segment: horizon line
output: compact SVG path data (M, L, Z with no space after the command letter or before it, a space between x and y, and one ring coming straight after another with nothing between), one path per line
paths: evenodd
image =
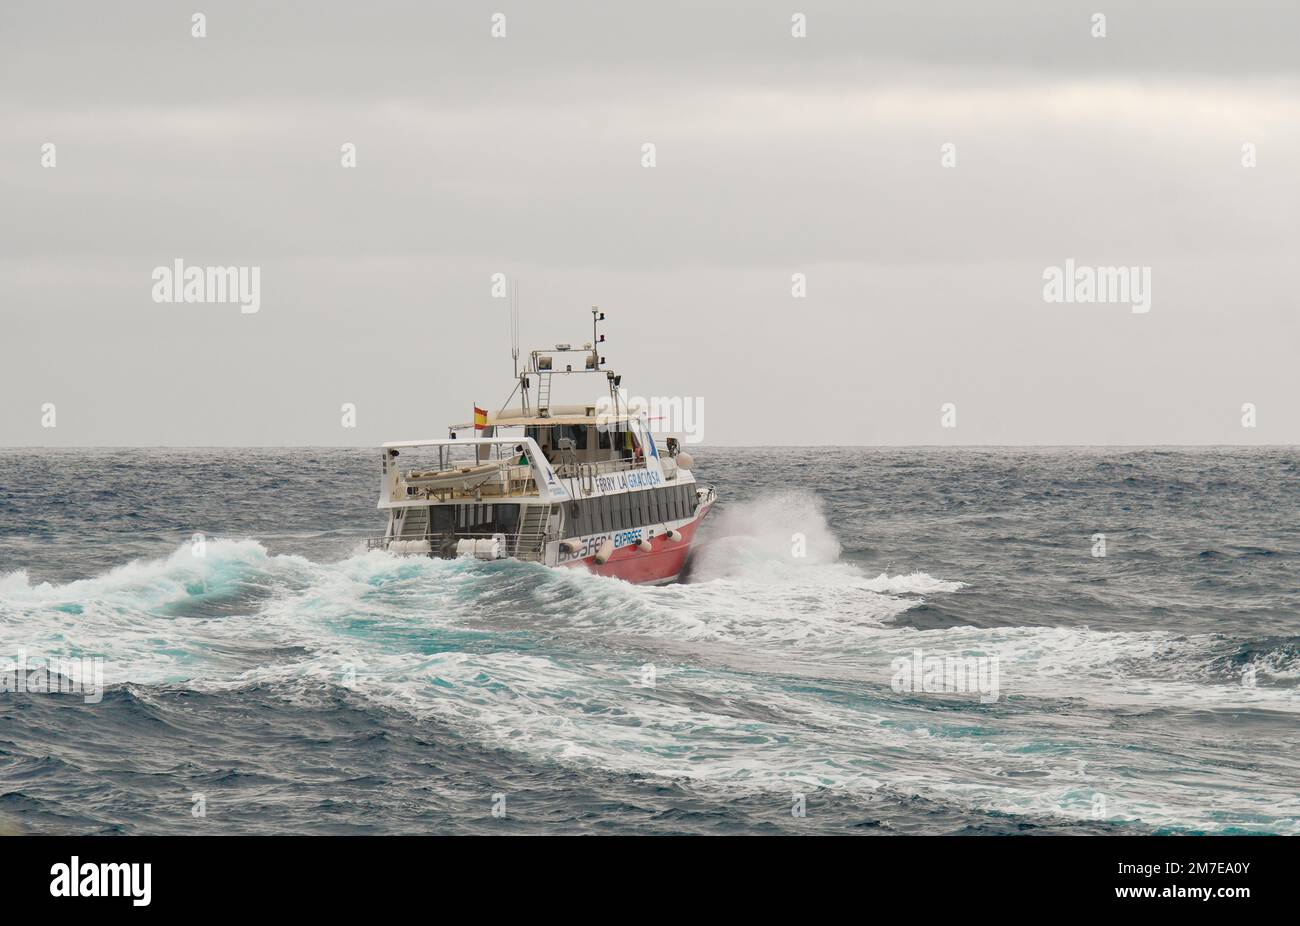
M1112 444L1066 443L958 444L817 443L803 444L759 444L702 443L682 446L691 447L729 449L798 449L821 448L876 449L1300 449L1300 443L1264 444L1223 443L1215 444L1138 444L1128 443ZM37 450L224 450L256 449L263 450L380 450L383 445L357 444L340 445L320 444L116 444L112 445L0 445L0 451Z

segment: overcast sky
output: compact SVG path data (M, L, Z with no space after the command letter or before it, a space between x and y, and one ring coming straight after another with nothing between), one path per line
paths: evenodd
M1300 6L1287 2L661 2L326 3L4 2L0 22L0 445L363 445L441 435L477 403L497 408L512 388L506 301L491 298L492 273L519 279L524 347L588 339L591 304L608 313L606 355L635 395L702 397L707 444L1300 444ZM155 303L152 271L179 258L187 265L259 266L262 306ZM1151 267L1150 312L1115 304L1044 302L1044 269L1076 265ZM207 37L191 36L194 9L207 15ZM791 37L794 12L807 15L807 38ZM341 405L356 404L357 427L341 427ZM356 144L356 168L341 167L341 145ZM806 274L807 297L791 296L793 273ZM943 404L955 404L957 428L941 427ZM42 167L43 144L56 144L56 167ZM1257 428L1241 427L1246 402L1255 404ZM44 404L55 404L56 428L41 427ZM490 35L495 12L505 14L506 37ZM1096 11L1106 13L1106 37L1093 38ZM656 145L656 166L642 167L644 143ZM942 166L942 145L955 145L956 167ZM1245 144L1255 145L1256 167L1243 167Z

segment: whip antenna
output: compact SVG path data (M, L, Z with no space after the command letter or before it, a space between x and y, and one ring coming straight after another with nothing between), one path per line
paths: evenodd
M519 348L519 314L517 281L512 277L511 281L510 304L510 318L512 357L514 368L514 375L517 380L519 376L518 361L520 353Z

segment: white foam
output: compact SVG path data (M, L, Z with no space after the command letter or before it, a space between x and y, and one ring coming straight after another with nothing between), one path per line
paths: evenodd
M967 583L937 579L923 572L914 572L907 575L892 576L882 573L875 578L864 583L864 587L879 592L891 594L912 594L951 593L967 587Z
M108 678L153 684L187 678L189 687L223 690L270 682L287 696L311 700L343 683L376 704L449 723L466 737L541 761L683 779L719 794L780 792L817 787L931 797L974 809L1060 817L1090 817L1095 793L1107 795L1107 818L1217 830L1254 814L1277 831L1298 832L1294 802L1279 798L1268 767L1228 767L1208 744L1202 754L1134 741L1110 725L1115 709L1264 709L1298 713L1295 689L1218 684L1194 672L1222 645L1218 638L1157 632L1105 633L1082 628L907 628L891 621L925 595L952 594L962 583L917 573L870 578L817 542L809 562L789 562L788 550L762 537L731 561L715 559L713 575L688 586L638 587L572 570L366 554L329 564L272 555L252 541L211 541L204 561L191 558L188 548L75 583L33 586L21 573L0 578L0 656L18 647L48 655L101 653L109 657ZM918 648L935 655L998 655L1002 696L992 707L897 694L889 688L891 661ZM246 612L203 618L176 617L175 606L204 593L257 587ZM511 651L465 644L475 633L497 640L520 633ZM740 526L772 523L770 514L737 516ZM654 687L642 687L646 663L654 665Z

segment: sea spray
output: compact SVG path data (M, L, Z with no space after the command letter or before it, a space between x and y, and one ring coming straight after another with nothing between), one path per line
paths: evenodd
M730 505L716 514L691 570L692 581L741 576L756 581L771 581L784 578L789 570L832 563L840 557L841 546L826 518L822 500L808 491L788 490Z

